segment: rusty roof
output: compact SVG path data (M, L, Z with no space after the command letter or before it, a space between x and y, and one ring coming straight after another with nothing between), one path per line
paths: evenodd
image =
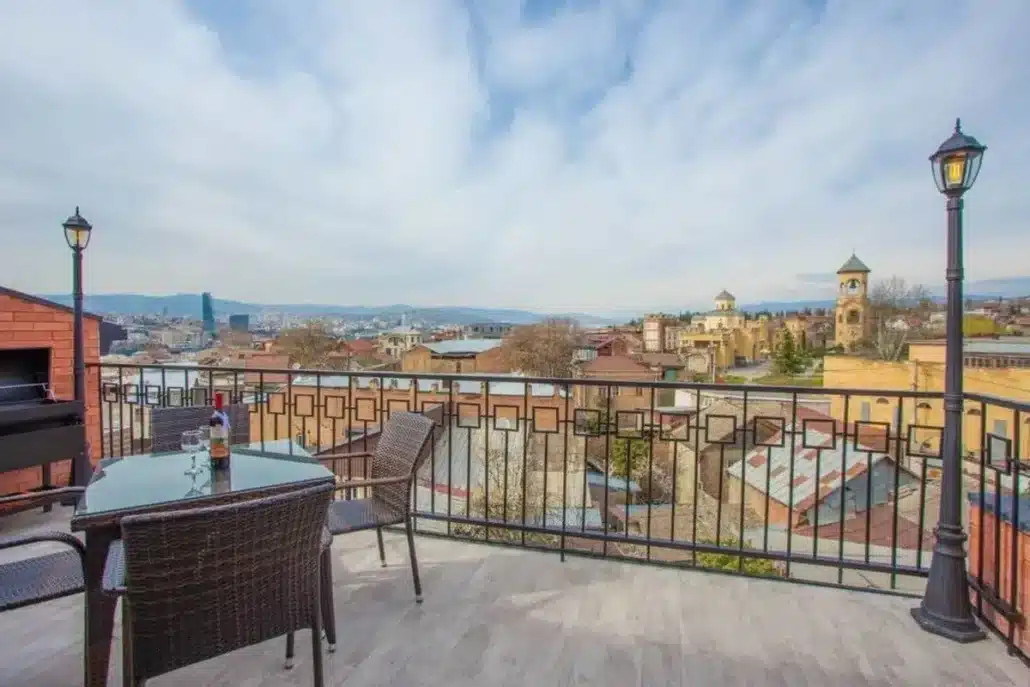
M795 430L795 425L788 425L783 433L778 433L768 440L769 445L783 442L784 446L758 446L726 471L731 475L743 480L750 486L782 504L791 506L793 510L805 510L869 468L890 457L863 443L856 443L853 438L837 436L833 429L819 430L822 421L804 423Z

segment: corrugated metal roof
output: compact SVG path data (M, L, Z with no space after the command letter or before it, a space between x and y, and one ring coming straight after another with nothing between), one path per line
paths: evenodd
M503 343L498 339L468 339L464 340L449 340L424 343L423 345L428 348L434 353L441 355L478 354L482 353L497 347Z
M792 426L787 426L785 446L762 446L754 449L726 471L738 479L743 478L749 486L765 494L767 483L769 497L796 510L804 510L838 488L845 482L866 471L867 467L889 459L886 455L874 452L860 444L857 450L850 439L838 437L835 448L830 434L809 428L807 435L799 428L795 435ZM778 443L782 435L776 434L767 443ZM791 455L794 455L793 473L791 469ZM793 503L789 502L793 483ZM816 492L817 482L820 489L817 497ZM848 442L845 456L845 442Z

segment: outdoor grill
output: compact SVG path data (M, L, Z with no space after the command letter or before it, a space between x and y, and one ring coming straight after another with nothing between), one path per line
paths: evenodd
M0 349L0 472L38 466L42 466L42 488L52 487L50 480L50 463L73 459L85 450L85 428L83 422L83 404L75 401L58 401L54 396L50 380L51 352L49 348L25 348L21 349Z

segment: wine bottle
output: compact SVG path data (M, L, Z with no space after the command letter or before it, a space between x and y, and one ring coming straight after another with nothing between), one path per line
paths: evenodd
M230 456L229 425L228 415L224 408L224 395L220 392L215 394L214 410L209 420L210 436L210 446L209 453L212 465L216 469L221 469L228 466Z

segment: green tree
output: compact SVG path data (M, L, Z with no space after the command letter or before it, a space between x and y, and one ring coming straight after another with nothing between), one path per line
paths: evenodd
M613 438L611 446L610 474L616 477L624 477L628 475L632 478L646 474L648 466L649 444L646 440L637 438Z
M801 373L807 368L808 364L807 356L804 350L797 345L792 334L789 330L784 330L782 339L776 349L774 360L775 371L779 373L793 376Z

